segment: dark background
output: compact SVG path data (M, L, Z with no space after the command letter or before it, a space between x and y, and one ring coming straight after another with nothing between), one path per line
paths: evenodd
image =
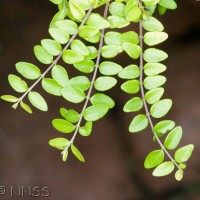
M85 156L87 162L83 164L79 162L70 154L67 164L61 161L60 152L48 146L48 139L63 136L51 127L51 120L59 116L59 106L69 107L68 103L47 95L43 93L49 104L49 113L43 113L35 109L32 116L19 109L13 111L9 103L1 102L0 109L0 185L7 187L6 194L0 195L0 199L10 199L10 186L24 186L50 187L50 198L37 197L38 199L65 200L190 200L200 200L200 143L199 139L200 129L200 66L199 62L200 56L200 2L193 0L178 1L179 9L169 12L161 19L170 38L160 47L168 52L169 58L165 63L168 67L166 74L168 80L165 86L166 92L165 96L173 99L174 105L166 119L172 119L183 126L184 134L181 145L191 143L195 144L194 154L190 160L182 182L175 182L173 175L162 178L153 178L150 170L145 170L143 166L144 159L148 152L157 148L157 144L152 142L152 134L149 129L139 134L132 135L128 133L127 128L134 114L123 114L122 109L123 105L130 97L119 90L119 84L111 94L116 101L117 105L108 115L94 125L93 134L89 138L76 137L76 143ZM39 43L42 38L49 37L47 31L49 23L56 10L55 6L46 0L41 1L37 0L17 0L4 1L0 0L0 94L15 94L8 84L7 77L9 73L17 73L15 69L15 62L22 61L37 63L33 55L32 47ZM119 56L118 61L124 64L127 59ZM46 66L39 67L45 69ZM22 199L16 197L12 199Z

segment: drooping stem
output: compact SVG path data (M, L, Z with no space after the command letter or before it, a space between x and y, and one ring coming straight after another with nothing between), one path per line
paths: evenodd
M32 83L34 84L30 86L28 89L19 99L13 106L16 108L20 102L24 99L31 90L40 82L53 67L54 66L56 65L61 58L63 54L64 51L69 48L70 45L77 36L78 34L78 29L70 39L66 45L61 52L51 64L41 75L36 81L36 82ZM94 8L90 8L84 18L79 27L83 26L87 20L93 9Z
M84 112L87 107L91 96L92 90L94 86L94 82L95 82L99 66L101 55L101 49L103 45L105 31L104 28L101 32L100 43L99 41L98 55L96 60L95 67L93 75L91 82L90 89L89 87L88 93L86 99L86 100L82 109L82 111L80 115L80 118L76 126L76 128L72 138L71 137L70 144L65 148L67 148L73 143L76 136L78 132L80 125L82 121ZM104 18L106 18L108 13L108 10L110 2L108 1L106 4L104 12Z
M144 106L145 111L152 131L156 139L156 140L169 159L171 160L178 169L180 169L179 165L178 164L173 158L164 146L158 136L155 132L154 130L154 126L149 110L145 97L145 93L143 83L143 69L144 65L143 56L143 51L140 55L140 76L139 80L140 82L140 87L142 99ZM139 25L139 30L140 46L142 49L143 50L143 32L142 20L140 20Z

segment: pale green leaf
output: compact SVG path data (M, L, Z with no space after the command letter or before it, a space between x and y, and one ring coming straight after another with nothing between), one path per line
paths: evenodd
M65 87L69 79L67 71L63 67L59 65L55 65L52 69L51 74L54 80L60 85L64 87Z
M101 76L102 77L98 77L95 82L94 85L95 89L99 91L104 91L108 90L112 88L117 84L117 80L114 78L113 77Z
M85 14L85 13L84 9L72 1L69 1L69 6L72 16L78 21L80 21L84 18Z
M83 136L86 137L84 136L89 136L91 134L92 130L92 124L93 126L92 122L86 122L85 126L84 127L80 127L79 129L79 133Z
M164 15L166 13L167 9L166 8L159 5L158 6L158 12L160 15Z
M89 26L85 25L81 26L79 28L79 35L80 37L86 39L84 38L89 38L100 34L100 33L99 29Z
M159 75L155 76L146 77L144 80L144 86L147 90L151 90L161 86L166 82L166 77Z
M93 46L87 46L89 53L88 57L87 55L86 58L87 59L93 59L97 57L98 53L97 49Z
M165 162L156 167L156 168L153 172L153 176L160 177L165 176L173 172L173 171L175 167L173 162L169 161L168 161L166 162Z
M131 9L130 10L126 15L126 20L129 21L134 22L138 22L141 18L142 14L142 10L138 7L134 7Z
M194 147L194 145L192 144L188 144L190 145L187 145L178 149L175 153L175 157L174 155L176 161L179 163L183 163L187 161L189 161L187 160L191 157Z
M83 115L85 120L88 121L96 121L105 116L107 113L109 109L109 106L106 104L95 104L97 105L93 105L89 107L84 111L84 115Z
M40 69L36 66L30 63L24 62L19 62L17 63L16 64L16 68L19 73L26 78L32 80L38 79L40 77L41 73Z
M54 119L53 121L52 119L52 124L55 129L63 133L70 133L74 131L75 130L75 126L66 120L62 119Z
M101 52L102 56L105 58L113 58L117 56L117 55L123 51L123 50L122 46L118 45L106 45L102 47Z
M144 167L147 169L150 169L155 167L161 164L164 160L164 154L163 150L155 150L151 152L147 155L147 156L144 163Z
M81 54L84 56L85 56L89 55L89 51L85 44L81 41L77 39L73 40L73 41L70 46L72 48L70 49Z
M56 56L60 54L62 50L62 48L60 44L54 40L50 39L44 39L40 41L42 42L41 43L45 50L50 54L54 56Z
M161 88L156 88L149 91L145 94L145 98L148 104L153 104L160 100L164 93L164 88L160 87Z
M125 42L136 44L140 43L139 42L139 37L137 33L133 31L130 31L123 33L118 36L118 38L122 43Z
M66 86L69 86L73 88L78 89L82 91L88 90L90 86L90 82L88 78L84 76L79 76L75 77L71 79L67 82Z
M53 55L49 54L44 48L44 47L40 45L36 45L35 47L34 45L34 53L36 57L41 63L46 64L51 64L53 61Z
M125 16L125 5L123 3L117 2L112 2L109 7L109 13L110 11L111 15L115 15L123 17Z
M162 100L161 100L152 105L151 110L150 108L150 113L152 116L152 117L156 118L160 118L164 116L168 113L172 106L172 100L170 99L164 99Z
M32 114L33 113L30 107L22 101L20 101L20 104L21 108L22 108L27 112L30 114Z
M175 178L177 181L181 181L183 178L183 170L177 170L175 174Z
M14 90L20 93L23 93L27 91L28 87L25 81L24 81L19 77L15 75L11 74L8 76L8 79L9 83Z
M134 79L139 77L140 75L140 71L138 66L133 64L131 65L129 65L123 69L123 70L119 72L118 76L123 79Z
M122 34L121 33L112 31L110 31L106 33L104 37L104 39L105 43L109 45L112 44L117 45L121 45L121 42L118 37Z
M134 133L140 132L141 131L145 129L148 125L148 120L146 116L147 115L141 114L139 115L138 115L135 117L133 119L129 127L129 132Z
M157 123L154 127L154 129L155 133L160 134L164 134L171 130L175 127L175 125L174 121L168 120L164 120L162 121Z
M61 95L68 101L74 103L78 103L82 102L85 98L85 93L82 91L78 89L70 87L66 87L62 89L61 90Z
M104 29L109 28L110 24L108 21L103 18L100 14L96 13L92 13L89 17L87 21L86 22L87 25L101 30L102 29Z
M164 29L164 28L161 22L154 17L150 16L148 16L143 22L143 28L148 31L163 31Z
M145 49L144 56L144 60L147 62L153 63L157 63L162 61L168 58L168 56L164 51L154 48L150 48L146 50Z
M144 37L144 41L147 45L152 46L159 44L163 42L168 38L168 34L164 32L148 32L146 33L145 33Z
M100 73L104 75L115 75L119 73L122 69L122 68L119 64L112 62L108 61L104 61L106 62L103 62L100 64L99 69Z
M63 88L53 79L48 78L44 78L42 81L42 86L45 91L50 94L57 96L61 96L61 92L59 91Z
M179 144L182 137L182 129L179 125L178 127L174 128L168 135L165 140L164 145L167 149L172 150L176 148Z
M64 150L69 143L69 141L65 138L54 138L56 139L52 139L49 141L49 145L60 150Z
M65 44L67 43L69 39L69 35L65 30L58 28L50 28L49 31L49 33L53 39L61 44Z
M18 101L20 99L16 97L11 95L3 95L2 94L1 99L5 101L14 103Z
M131 94L135 94L135 93L139 92L140 88L140 84L138 80L131 80L127 81L121 85L121 89L127 93Z
M55 23L55 25L57 28L65 30L69 35L72 35L76 33L78 29L78 28L77 24L73 21L71 20L67 20L67 19L65 20L60 20Z
M177 8L177 5L175 1L173 0L160 0L159 3L159 5L167 9L172 9L173 10Z
M108 105L110 109L114 107L115 105L115 101L114 103L113 99L106 95L102 93L96 93L98 94L94 94L90 99L90 101L93 105L100 104L106 104Z
M166 66L160 63L146 63L144 66L144 73L148 76L152 76L157 75L165 71L166 70Z
M80 117L80 116L75 110L71 109L70 109L66 112L65 117L65 118L68 122L73 123L75 123L79 121Z
M114 16L109 16L107 19L110 24L110 28L122 28L127 26L131 23L124 18L125 17L121 17L116 15L112 15Z
M84 60L80 62L74 64L74 67L78 70L84 73L90 73L94 71L94 69L95 63L91 60Z
M62 3L63 0L48 0L55 4L59 4Z
M47 111L48 109L47 103L46 102L42 96L37 92L36 92L33 91L29 92L28 96L29 100L33 106L42 111Z
M126 103L123 109L124 112L136 112L142 109L143 105L143 102L141 98L139 97L135 97L133 98Z
M71 146L71 150L72 152L76 157L79 161L84 162L85 162L85 160L83 156L79 150L72 144Z
M84 60L84 56L81 54L72 50L65 50L63 51L63 55L62 57L64 62L68 64L72 64L80 62Z
M132 43L126 42L125 41L122 45L122 46L124 50L131 58L135 59L139 58L139 57L142 52L142 50L140 46Z

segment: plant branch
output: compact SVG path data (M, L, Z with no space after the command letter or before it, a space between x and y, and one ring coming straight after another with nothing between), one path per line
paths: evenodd
M41 75L33 85L25 92L13 106L13 107L17 108L18 104L22 101L31 90L40 82L53 67L54 66L56 65L61 58L62 56L64 51L69 48L69 47L73 40L77 37L78 33L78 29L70 39L59 55L57 57L52 63ZM79 27L83 26L87 20L93 9L94 8L90 8L84 18Z
M154 130L154 126L149 110L147 103L145 99L145 95L143 83L143 68L144 64L143 57L143 51L140 55L140 86L142 99L143 101L146 114L147 117L152 131L157 141L161 148L165 153L167 156L174 164L179 170L181 170L178 164L177 163L170 154L164 146L158 136L155 132ZM140 46L143 50L143 33L142 20L140 20L139 25L139 34L140 42Z
M103 45L104 36L105 32L104 28L101 32L100 42L99 43L98 54L96 62L94 71L93 76L92 78L90 87L87 95L86 100L81 113L80 116L80 118L76 126L76 128L73 136L70 141L70 144L72 144L73 143L76 136L78 132L78 130L82 121L84 112L87 107L87 106L89 102L94 84L94 82L95 82L98 70L101 56L101 49ZM108 13L108 10L110 2L109 0L106 4L104 12L104 18L106 18ZM70 145L69 145L65 148L68 148Z

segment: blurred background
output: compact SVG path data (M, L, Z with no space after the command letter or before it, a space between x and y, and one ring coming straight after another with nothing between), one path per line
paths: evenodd
M128 132L128 125L135 114L126 114L122 112L123 105L131 98L119 89L121 81L110 94L116 100L116 107L103 119L95 123L92 135L86 138L76 137L76 144L85 156L86 163L80 163L70 154L67 164L61 161L60 151L52 148L48 145L48 141L53 138L62 136L62 134L54 130L51 125L51 119L59 117L59 107L70 107L69 103L47 95L43 92L45 98L48 98L49 112L43 113L35 109L32 116L19 109L15 111L11 108L11 104L0 101L0 187L0 199L7 200L11 198L10 194L11 186L16 187L20 186L29 187L49 187L50 196L45 198L41 196L37 199L64 200L162 200L200 200L200 194L200 91L200 18L200 2L193 0L178 0L178 10L169 12L163 17L159 17L165 27L165 31L169 34L169 38L164 44L159 46L169 54L169 59L164 63L169 67L165 74L169 79L165 85L166 92L165 97L172 98L174 103L173 108L165 119L175 120L179 124L183 126L184 134L181 145L185 145L191 143L195 144L195 150L190 160L182 182L176 182L173 175L161 178L155 178L151 176L152 171L144 169L143 164L145 157L150 151L158 148L157 144L152 141L152 132L148 129L138 134L132 135ZM50 21L57 8L47 0L16 0L4 1L0 0L0 94L15 94L8 84L7 77L10 72L16 74L15 63L19 61L26 61L38 64L33 54L33 46L39 43L41 39L49 37L47 29ZM131 61L119 54L118 62L126 66ZM22 199L15 194L13 199ZM46 66L40 66L44 71ZM40 91L40 86L36 89Z

